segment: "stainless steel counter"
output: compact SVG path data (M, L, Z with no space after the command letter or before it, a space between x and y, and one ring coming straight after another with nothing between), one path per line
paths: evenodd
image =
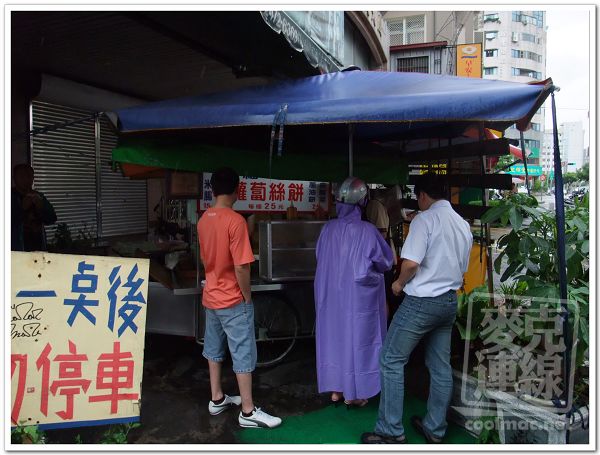
M146 323L146 332L184 336L195 336L198 340L204 330L204 312L202 308L202 287L192 287L170 290L160 283L156 282L150 282L148 292L148 303ZM300 314L301 325L306 333L310 332L314 324L314 307L312 281L279 282L275 283L254 279L251 283L251 289L258 299L261 293L281 292L292 302Z
M277 291L287 289L299 284L306 283L308 280L284 282L280 282L274 283L260 280L262 281L251 281L251 292ZM183 296L196 295L202 295L202 287L191 287L189 288L176 288L171 292L175 295Z

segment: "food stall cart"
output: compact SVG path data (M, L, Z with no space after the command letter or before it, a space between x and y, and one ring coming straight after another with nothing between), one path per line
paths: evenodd
M249 178L242 176L235 208L244 216L249 216L248 221L255 261L251 269L251 286L254 303L259 366L273 365L289 353L298 338L314 336L313 280L316 267L315 248L324 220L314 219L321 217L329 210L331 201L329 183ZM167 200L164 219L170 228L155 226L151 237L160 239L156 242L125 242L114 245L113 249L121 255L149 257L151 261L147 320L146 327L147 332L194 337L201 343L204 331L204 315L201 304L204 270L199 257L196 227L198 218L211 204L210 173L186 173L166 171L165 184L178 179L190 182L199 180L196 190L179 192L168 188L162 198ZM177 235L178 239L168 238L160 234L166 230ZM171 198L182 195L186 198L181 200ZM195 193L199 198L189 200Z
M358 176L367 182L385 185L408 184L424 169L439 169L452 189L475 188L481 191L483 206L479 207L452 200L455 210L467 219L479 219L486 210L487 189L511 189L511 175L489 174L489 159L510 153L508 140L486 138L485 128L502 131L514 124L522 131L553 89L551 80L532 84L409 73L348 71L335 73L212 95L152 103L108 114L120 132L119 146L113 151L113 161L118 162L126 175L143 178L166 169L193 173L210 172L221 166L233 167L242 175L284 180L340 182L349 175ZM257 316L257 340L276 339L280 342L297 337L299 332L310 334L314 324L314 309L311 278L296 280L289 276L274 280L278 267L273 259L274 248L271 244L271 258L258 256L264 271L265 261L274 267L271 276L256 277L252 289L255 296L265 295L265 314L281 321L300 321L300 329L289 330L286 336L268 328ZM195 286L163 291L156 316L158 320L166 321L179 311L173 300L180 295L188 297L186 320L202 321L200 302L201 288L199 275ZM484 227L481 237L484 248L490 248L489 231ZM401 203L408 208L415 208L416 200L404 199ZM278 360L290 350L285 347L272 361ZM194 328L197 339L202 335L201 323ZM148 317L152 321L152 299L150 295ZM293 222L281 223L285 229L291 229ZM271 222L271 236L279 224ZM295 316L283 316L284 309ZM190 235L190 245L198 242ZM480 133L473 138L472 129ZM261 226L266 235L269 228Z

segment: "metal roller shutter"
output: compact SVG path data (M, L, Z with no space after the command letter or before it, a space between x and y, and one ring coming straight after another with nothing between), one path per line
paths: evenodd
M111 158L112 150L117 146L117 138L107 119L103 117L100 121L101 142L100 151L101 177L101 229L103 237L118 235L141 233L147 233L148 210L147 205L147 180L132 180L123 176L119 169L113 172Z
M32 139L32 162L35 172L35 188L45 194L56 210L58 223L66 223L74 239L79 237L80 230L84 230L94 237L103 237L147 232L147 221L146 182L130 180L122 176L119 171L113 172L111 164L111 152L116 144L116 136L106 119L99 120L97 125L93 118L85 121L35 135ZM32 103L32 127L36 129L76 120L91 116L93 112L37 101ZM49 243L53 239L56 225L46 227ZM100 137L99 148L97 156L95 134L98 126Z
M36 135L32 139L32 163L35 173L35 189L41 191L54 206L58 219L57 223L67 223L73 238L78 238L80 230L85 229L95 236L97 229L96 206L96 168L94 120L90 119L84 122ZM90 116L91 112L35 101L32 107L32 123L34 129L41 128ZM46 227L48 241L52 242L56 225Z

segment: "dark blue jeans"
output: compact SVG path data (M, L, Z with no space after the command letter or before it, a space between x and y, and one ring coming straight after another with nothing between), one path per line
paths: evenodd
M426 335L426 356L425 361L430 374L430 388L427 406L427 414L423 420L426 430L435 437L442 438L447 430L446 414L452 394L452 373L450 362L451 331L456 317L457 297L455 291L450 291L437 297L431 298L421 298L407 295L393 318L380 355L381 379L381 393L378 417L374 432L391 436L400 436L404 434L404 428L402 423L404 391L404 368L408 361L411 353L420 340Z

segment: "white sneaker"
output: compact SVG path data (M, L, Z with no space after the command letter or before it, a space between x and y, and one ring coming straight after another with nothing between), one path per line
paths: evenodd
M224 393L224 398L223 402L219 404L215 404L212 400L209 401L208 410L211 415L217 415L231 407L236 406L241 406L241 396L229 396Z
M270 415L263 411L259 408L255 407L251 415L247 417L240 412L238 421L240 426L246 428L273 428L279 426L282 422L281 418L275 417Z

